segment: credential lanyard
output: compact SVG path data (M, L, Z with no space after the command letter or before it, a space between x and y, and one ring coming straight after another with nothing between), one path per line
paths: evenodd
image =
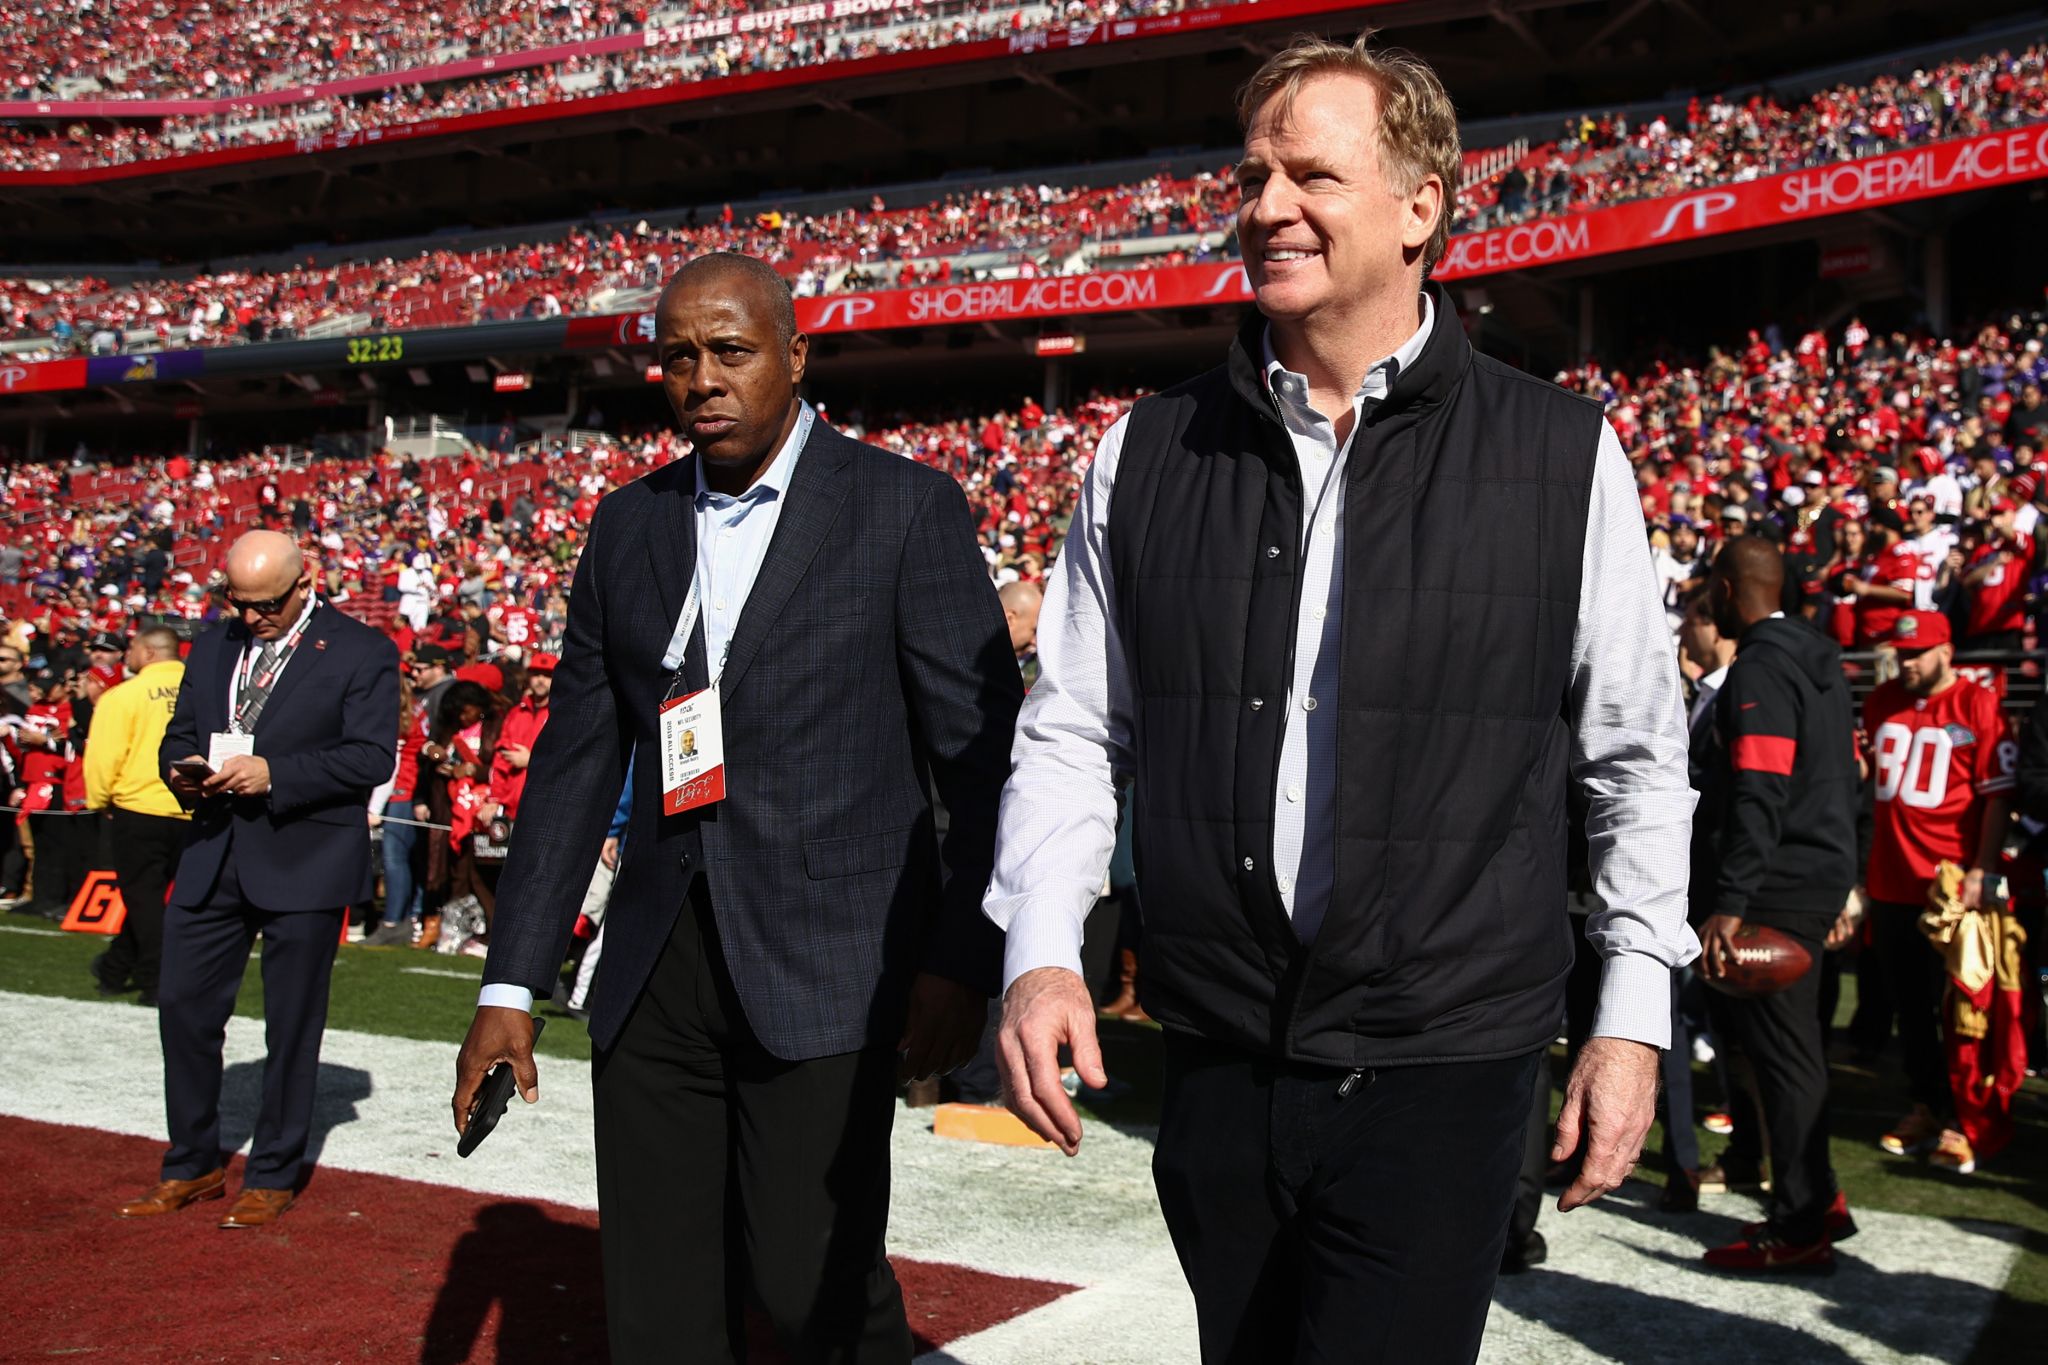
M690 639L696 628L701 612L704 582L708 577L703 560L702 548L699 544L690 587L661 662L663 669L671 675L664 700L673 698L682 684L684 666ZM710 674L708 686L715 689L724 664L721 658L717 671Z
M229 700L230 731L238 734L248 732L242 718L242 701L262 642L252 635L245 643L242 659L231 679L231 692ZM272 685L293 657L302 637L318 607L316 601L285 636L281 637L270 675Z

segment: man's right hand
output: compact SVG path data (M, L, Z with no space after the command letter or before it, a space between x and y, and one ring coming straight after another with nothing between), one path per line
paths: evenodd
M1035 1133L1073 1157L1081 1143L1082 1125L1060 1080L1059 1049L1067 1046L1084 1085L1100 1090L1108 1083L1096 1034L1094 1003L1080 975L1064 967L1034 968L1015 979L1005 996L998 1040L998 1064L1007 1108Z
M196 797L203 794L201 782L174 768L170 771L167 784L175 795ZM192 754L181 762L198 762L202 763L206 761L202 755Z
M603 843L600 856L605 868L616 871L618 865L620 842L619 838L607 837Z
M532 1049L534 1030L531 1015L522 1010L495 1006L480 1006L459 1052L456 1067L456 1083L452 1099L454 1123L458 1135L465 1131L482 1082L490 1069L501 1062L510 1062L518 1094L530 1105L539 1101L537 1070Z

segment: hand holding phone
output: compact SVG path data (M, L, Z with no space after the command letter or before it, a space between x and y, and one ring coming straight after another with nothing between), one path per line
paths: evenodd
M461 1127L458 1156L466 1158L481 1144L507 1110L516 1080L511 1061L501 1061L490 1068L478 1088ZM546 1022L544 1018L533 1017L531 1039L537 1042Z
M172 762L170 766L171 777L170 784L174 791L186 795L199 795L203 784L215 772L207 760L194 756Z

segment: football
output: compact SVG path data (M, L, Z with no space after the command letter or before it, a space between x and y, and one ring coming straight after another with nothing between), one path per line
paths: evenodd
M1720 979L1708 978L1706 984L1729 995L1747 997L1766 995L1785 989L1801 978L1811 968L1812 956L1808 949L1793 937L1767 926L1746 923L1733 934L1735 946L1734 960Z

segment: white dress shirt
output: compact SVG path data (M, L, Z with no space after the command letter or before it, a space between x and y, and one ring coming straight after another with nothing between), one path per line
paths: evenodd
M1343 596L1344 507L1348 454L1364 421L1364 404L1384 399L1401 369L1414 365L1434 328L1433 303L1424 293L1420 326L1405 344L1369 369L1351 401L1351 430L1340 445L1333 422L1310 405L1308 378L1285 368L1272 351L1270 334L1264 343L1265 378L1290 436L1301 472L1303 493L1301 610L1295 624L1294 668L1283 718L1283 742L1275 796L1272 859L1280 898L1302 942L1312 942L1326 913L1335 878L1338 707L1318 705L1337 696Z
M1632 472L1612 427L1602 422L1596 451L1570 675L1571 773L1587 795L1590 863L1600 907L1589 918L1588 939L1606 960L1592 1033L1669 1046L1669 973L1699 952L1686 920L1692 809L1685 708ZM1021 712L999 818L994 868L984 912L1007 932L1004 986L1035 967L1058 966L1079 972L1083 921L1098 896L1115 841L1117 782L1130 776L1133 696L1118 629L1107 526L1128 416L1105 432L1084 482L1078 509L1047 587L1038 642L1040 673ZM1304 938L1312 937L1330 895L1335 744L1318 727L1335 708L1306 706L1319 689L1334 696L1336 618L1341 606L1341 519L1311 504L1303 512L1308 546L1330 539L1330 553L1305 557L1302 609L1275 822L1274 874L1295 879L1281 895ZM1317 451L1304 450L1314 427L1289 419L1308 491L1320 487L1306 456L1312 453L1333 472L1345 455L1324 428ZM1373 395L1370 374L1353 407ZM1420 340L1434 323L1425 311Z
M702 457L697 458L694 509L697 557L693 572L701 577L701 612L708 676L715 680L721 672L731 639L769 547L796 468L815 421L815 411L799 399L799 416L792 432L759 479L738 496L713 491L706 482ZM513 984L499 983L482 987L478 1004L531 1011L533 998L530 989Z
M1688 733L1697 728L1703 716L1712 705L1714 697L1723 686L1732 665L1726 664L1706 674L1699 680L1687 719Z

